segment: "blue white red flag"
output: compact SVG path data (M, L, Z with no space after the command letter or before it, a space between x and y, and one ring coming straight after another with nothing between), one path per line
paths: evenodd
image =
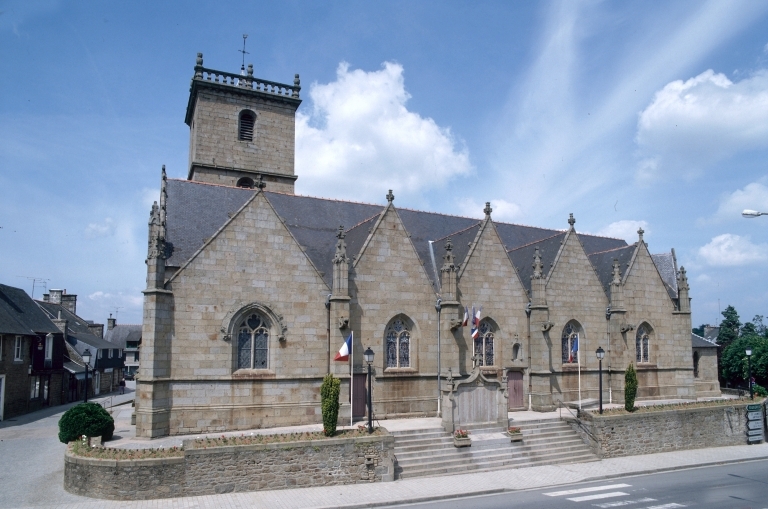
M334 358L334 361L348 361L349 357L352 347L352 334L351 334L344 342Z
M570 363L574 361L574 357L578 358L578 335L575 335L572 340L572 346L571 350L569 354L569 358L568 362Z
M469 312L467 307L465 305L465 311L463 321L462 320L461 326L464 327L468 325L469 319Z

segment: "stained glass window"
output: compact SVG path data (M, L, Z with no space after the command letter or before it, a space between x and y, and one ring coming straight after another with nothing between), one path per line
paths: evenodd
M637 329L636 340L636 362L640 363L643 362L649 362L649 329L646 325L642 325Z
M237 345L238 350L237 365L238 369L268 369L268 349L269 329L268 324L264 318L257 314L251 314L242 321L238 328Z
M478 336L474 341L474 354L479 357L479 365L484 366L494 366L494 334L491 324L487 321L482 321L479 327Z
M388 326L385 337L386 339L386 354L387 368L395 368L410 367L410 341L411 335L405 322L401 319L396 319Z
M573 323L569 323L563 330L562 339L562 364L573 363L578 363L579 334L578 328Z

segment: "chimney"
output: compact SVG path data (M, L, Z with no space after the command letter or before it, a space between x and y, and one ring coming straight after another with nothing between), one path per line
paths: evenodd
M44 295L43 293L43 301L46 302L50 302L50 295L49 293L45 293Z
M61 305L65 307L69 311L73 314L76 314L76 309L77 295L71 294L67 294L65 289L60 297L61 301Z
M61 300L64 290L56 289L51 289L49 293L50 294L49 301L52 303L57 304L61 304Z
M113 318L111 312L108 320L107 330L111 330L115 327L116 323L116 318Z
M99 338L103 339L104 331L104 324L88 323L88 328L91 333L92 334Z
M67 332L68 322L66 319L62 319L61 315L61 311L59 311L56 319L51 320L64 335L65 340L67 336Z

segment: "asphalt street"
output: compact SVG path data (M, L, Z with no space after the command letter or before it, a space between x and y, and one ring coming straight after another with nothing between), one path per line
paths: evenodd
M394 505L389 507L428 509L496 509L525 508L548 509L590 509L594 508L661 509L685 508L708 509L768 509L768 459L726 465L688 469L649 475L623 477L597 482L569 484L541 489L438 501L433 503Z

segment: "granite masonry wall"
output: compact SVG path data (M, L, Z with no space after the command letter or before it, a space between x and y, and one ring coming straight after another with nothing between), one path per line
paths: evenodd
M699 408L682 408L630 414L602 415L586 412L581 413L581 426L574 420L570 421L571 425L599 457L605 458L638 455L708 447L739 445L746 445L746 403L727 406L718 406Z
M184 457L134 460L107 460L77 457L68 450L65 456L64 488L71 493L96 498L119 500L138 500L305 487L392 481L394 477L394 437L387 433L383 435L327 439L311 441L202 448L196 448L193 440L184 440Z

